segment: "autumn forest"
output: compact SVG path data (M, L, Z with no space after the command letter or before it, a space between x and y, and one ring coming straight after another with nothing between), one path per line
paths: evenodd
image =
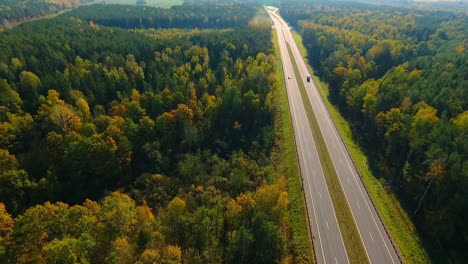
M168 9L147 6L99 4L78 6L92 1L74 1L6 0L0 4L0 119L0 263L316 263L309 251L310 242L297 242L309 233L299 233L296 202L291 199L291 176L282 169L284 125L281 114L288 107L280 106L281 84L270 19L262 5L253 1L188 1ZM431 11L345 2L317 3L290 2L280 7L281 14L301 36L311 64L319 78L329 85L329 98L350 124L354 138L367 155L372 170L380 182L398 199L416 227L433 261L439 263L466 258L468 203L468 79L466 14L446 11ZM33 18L52 14L50 18L23 23Z

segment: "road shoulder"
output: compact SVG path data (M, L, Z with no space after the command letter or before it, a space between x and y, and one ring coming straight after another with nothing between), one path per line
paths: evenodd
M389 235L396 247L404 263L430 263L428 255L423 246L422 243L410 218L397 199L372 173L369 167L367 158L359 146L354 142L349 124L341 115L336 107L329 102L328 97L328 86L319 79L315 74L311 66L307 63L309 70L330 114L343 141L347 148L367 191L368 192L385 227L388 231ZM296 43L303 56L307 58L307 53L302 43L301 37L298 33L293 31L293 35Z
M286 175L288 182L288 190L290 201L290 218L293 234L292 248L299 263L316 263L314 254L312 241L307 216L305 200L302 188L302 181L301 179L292 122L289 109L289 102L287 97L281 58L276 31L272 31L272 41L274 45L276 62L276 77L278 81L274 93L275 102L277 113L277 118L275 122L277 137L277 142L280 161L277 168L277 174Z

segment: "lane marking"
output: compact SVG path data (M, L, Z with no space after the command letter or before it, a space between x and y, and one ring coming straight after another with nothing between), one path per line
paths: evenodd
M372 240L373 242L374 240L374 239L371 232L369 231L370 236Z
M304 135L300 132L302 132L298 127L299 122L298 122L297 118L299 114L296 112L295 105L293 102L296 99L292 90L290 82L285 81L286 85L288 97L291 101L289 104L293 121L293 125L296 129L295 130L304 137ZM285 46L286 40L284 37L284 32L281 27L282 37L279 30L277 30L278 42L280 47L280 51L281 55L285 80L289 70L285 69L288 64L287 62L289 61L289 64L292 64L291 59L287 60L285 51L287 47ZM321 238L320 230L318 224L317 216L314 203L311 200L312 208L313 212L318 234L318 237L324 263L326 263L326 260L324 252L323 245ZM301 144L297 144L299 151L302 155L302 159L305 167L305 171L307 171L307 162L305 162L305 156ZM311 187L310 186L309 179L307 179L307 184L309 189L310 199L312 199ZM296 139L301 141L303 140L300 135ZM297 157L301 160L301 156ZM281 50L282 47L283 53Z
M327 220L325 220L326 222L327 229L329 230L329 225Z
M357 205L359 209L361 209L360 206L358 199L357 201Z
M320 191L318 192L319 194L320 199L322 199L322 196Z
M291 35L290 29L286 26L281 25L280 29L277 33L279 41L280 51L286 51L287 49L286 44L290 43L289 39ZM305 116L305 109L296 109L290 102L290 107L293 113L293 119L295 122L295 126L300 133L304 138L304 132L311 132L309 127L304 131L299 129L299 125L298 118L300 115ZM293 89L299 87L295 87L286 81L289 98L293 100L291 102L299 100L300 101L299 105L303 105L302 96L298 96L298 95ZM286 52L281 52L281 56L283 63L283 69L286 68L285 66L292 68L292 60L295 59L294 52L297 47L293 45L293 56L287 56ZM322 255L325 263L326 263L320 231L318 227L318 222L316 217L315 206L312 201L312 207L314 212L314 217L316 221L317 230L319 236L320 246L322 250ZM302 155L302 159L301 159L304 163L305 171L309 171L307 162L305 162L304 149L298 144L299 151ZM346 257L347 263L349 263L349 261L344 244L343 238L341 234L341 230L338 228L344 252ZM312 200L313 194L312 196L310 185L310 179L306 176L307 180L307 184L309 188L310 198ZM284 20L275 14L271 14L282 25ZM336 224L338 224L335 211L333 206L331 207L334 217ZM296 138L301 141L306 140L300 136ZM309 158L311 153L307 151L306 153ZM328 196L331 202L330 194L327 191ZM285 75L289 69L285 70ZM320 161L318 165L321 169ZM294 40L291 41L295 44ZM286 38L287 34L289 38ZM296 75L293 72L292 75ZM295 112L299 111L300 113ZM314 143L312 140L312 144ZM315 152L317 151L315 148Z
M340 138L331 118L329 113L323 101L319 99L322 96L318 94L318 89L313 82L314 89L312 89L315 96L319 97L318 101L319 101L318 107L320 107L322 111L324 111L327 116L324 121L326 126L328 126L331 130L336 142L338 142L339 151L345 158L346 163L353 176L353 179L357 186L366 205L379 234L390 258L393 264L395 263L394 259L388 247L387 243L384 238L377 222L374 215L374 211L372 211L366 198L367 197L362 190L363 186L358 182L357 177L357 173L355 167L350 165L350 160L351 158L346 150L344 145ZM326 144L328 145L327 141L325 140ZM382 225L384 224L380 221L379 221ZM367 249L365 246L366 252L367 254ZM321 126L318 127L322 130ZM390 240L388 236L386 237ZM334 162L332 158L333 164ZM358 229L360 231L359 226ZM353 216L354 219L354 213Z
M373 212L370 208L368 202L363 193L361 185L357 183L355 172L351 167L349 161L349 153L347 156L347 152L344 151L344 147L343 143L339 141L337 134L336 128L332 126L332 122L329 113L322 100L320 100L321 95L318 95L318 89L313 81L313 87L316 89L311 89L315 95L319 97L319 102L320 112L325 111L325 115L329 114L328 115L325 121L325 125L331 128L332 132L335 137L335 141L337 141L342 154L344 154L346 162L351 171L353 175L354 180L358 186L358 188L362 195L373 220L382 240L389 255L393 264L395 262L386 242L378 225ZM297 50L297 52L294 48L293 55L297 55L298 50L297 45L293 45ZM302 56L298 56L302 59L295 61L298 61L306 67L303 60ZM364 246L366 253L368 257L369 261L371 261L368 254L366 246ZM325 141L328 148L331 149L328 145L326 139ZM288 29L287 33L292 36ZM322 130L321 126L319 125L320 130ZM308 69L306 68L306 72L308 73ZM359 226L358 225L359 234L360 232ZM354 218L354 212L352 217ZM362 241L362 235L360 234ZM357 224L356 218L355 223ZM294 44L296 44L295 42L294 40ZM308 98L311 99L313 98ZM345 194L346 196L346 191Z
M292 56L289 56L289 61L291 68L293 68L293 64L292 60L294 59L297 63L297 60L295 60L294 47L297 49L294 39L293 39L289 28L285 29L283 29L283 33L284 41L285 44L290 44L292 51ZM342 234L338 224L338 221L336 217L336 213L333 204L331 207L333 214L335 222L338 228L339 234L340 239L342 243L341 244L346 257L346 263L350 263L348 255L345 248ZM303 106L303 99L299 92L296 96L298 96L301 105ZM321 162L319 160L318 165L323 174L323 170ZM305 108L303 114L305 121L306 119L308 123L309 122L307 117L305 115ZM329 201L331 202L331 197L329 192L327 192ZM310 126L306 126L306 130L309 130L311 134L312 133L310 130ZM326 184L324 176L325 175L321 175L323 178L324 184ZM312 138L312 144L316 145L315 144L315 142ZM318 154L316 147L314 152ZM322 254L324 257L324 252L322 247ZM286 39L286 34L288 35L288 39ZM295 43L291 46L291 42ZM309 151L306 153L310 155ZM286 51L287 47L285 47ZM313 202L312 205L314 206ZM277 19L280 20L280 18ZM299 87L296 88L299 89ZM309 181L308 184L310 184ZM328 221L327 224L328 226Z

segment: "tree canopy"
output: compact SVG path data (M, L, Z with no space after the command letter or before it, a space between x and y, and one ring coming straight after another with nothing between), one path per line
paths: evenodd
M441 11L424 11L415 9L344 2L328 3L322 2L314 3L295 2L281 5L281 14L299 30L308 53L308 58L322 79L329 83L331 101L335 103L350 122L354 136L365 149L376 174L395 191L413 218L419 230L428 241L434 241L431 250L435 258L445 262L448 257L446 249L452 249L463 255L463 247L467 242L467 228L462 219L467 218L467 162L468 158L467 131L462 124L468 109L468 73L466 14Z
M195 25L197 18L208 15L213 24L200 24L200 27L230 27L222 30L191 31L182 35L168 33L164 38L153 38L150 33L157 29L138 31L106 27L101 24L74 17L88 15L86 7L55 18L26 23L0 33L0 243L0 263L251 263L275 263L296 257L290 247L291 233L288 218L288 195L284 179L274 179L271 156L276 140L274 118L273 87L277 85L270 27L264 10L254 4L228 3L211 6L206 4L188 4L168 11L177 23L165 26ZM187 6L198 12L196 16L184 17ZM230 22L217 23L214 17L224 15ZM124 10L116 6L105 6L111 10ZM251 20L253 13L262 18ZM126 16L131 21L133 13Z

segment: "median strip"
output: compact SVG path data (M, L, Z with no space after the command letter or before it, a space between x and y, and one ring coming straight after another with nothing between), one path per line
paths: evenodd
M275 49L277 85L274 89L276 104L278 113L275 121L278 135L277 138L277 144L279 147L279 163L277 167L277 173L281 175L286 175L288 182L288 190L290 201L290 219L293 232L292 249L298 261L302 261L305 263L316 263L306 210L305 198L302 189L302 183L300 173L292 122L289 109L289 104L287 96L280 51L276 32L272 33L272 41Z
M364 184L379 215L391 238L395 244L400 255L403 263L430 263L428 254L425 250L414 225L409 216L393 193L386 188L373 173L370 169L368 163L368 159L359 145L354 141L350 125L344 118L336 107L328 99L329 93L327 84L323 82L315 75L312 67L308 63L307 65L310 73L323 99L350 154ZM307 58L307 52L302 42L302 38L298 32L292 32L295 41L302 55Z
M345 196L340 183L330 155L321 132L310 101L307 95L306 89L303 82L297 78L300 78L299 70L288 42L287 45L289 56L290 57L299 88L306 113L320 160L334 208L345 246L349 259L351 263L369 263L364 247Z

